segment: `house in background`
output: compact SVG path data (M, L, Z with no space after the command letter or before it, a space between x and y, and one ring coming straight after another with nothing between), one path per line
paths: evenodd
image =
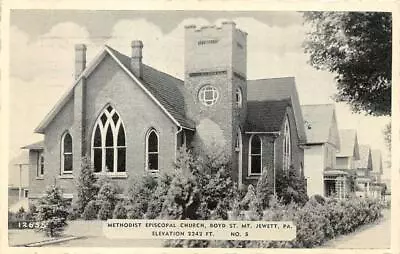
M307 143L304 150L304 174L307 180L307 192L309 196L318 194L326 197L336 193L336 190L331 190L331 178L337 173L336 168L336 154L340 147L340 141L334 104L319 104L317 105L302 105L302 109L305 126L305 130L307 135Z
M8 211L17 212L22 206L26 211L28 208L28 203L27 203L29 191L29 165L26 151L25 153L24 151L15 155L9 162L8 188Z
M335 170L332 170L325 173L324 179L327 196L334 196L340 198L344 198L351 194L350 193L354 192L354 187L355 171L356 167L355 162L360 159L359 148L358 140L356 130L350 129L339 129L340 144L340 148L336 155L336 163Z
M198 27L191 25L185 27L184 68L184 81L155 69L142 62L143 42L134 40L131 44L131 56L127 56L108 46L86 67L86 45L75 46L75 80L72 88L55 106L34 131L44 135L44 143L40 147L36 144L25 147L30 151L31 176L29 199L39 198L47 186L56 182L67 197L73 198L76 194L76 180L79 174L82 157L90 157L96 175L107 175L122 188L127 188L130 178L149 172L155 174L173 169L178 150L182 146L190 147L195 151L210 151L216 147L225 151L232 164L232 177L239 183L255 183L266 169L271 189L275 187L275 176L292 166L303 175L303 144L306 140L294 78L247 80L247 33L239 30L234 22L223 22L221 27L212 26ZM272 87L278 88L277 92L271 91ZM277 96L281 91L282 97Z
M371 149L369 145L365 145L361 144L363 145L359 145L359 149L360 159L355 162L356 171L355 188L356 195L360 197L369 197L370 195L371 176L370 173L372 170L372 162Z
M21 188L18 186L8 186L8 210L14 212L18 212L18 211L22 206L26 212L28 208L29 208L27 200L28 200L28 191L29 191L27 186L21 186Z
M381 176L382 178L383 170L383 165L381 151L377 149L373 149L371 150L372 164L372 170L370 174L371 176L372 182L379 183L383 182L382 181Z
M372 171L370 172L371 184L371 196L375 198L382 198L384 194L384 190L386 186L383 182L381 176L382 178L383 170L383 165L381 151L377 149L373 149L371 150L372 162Z

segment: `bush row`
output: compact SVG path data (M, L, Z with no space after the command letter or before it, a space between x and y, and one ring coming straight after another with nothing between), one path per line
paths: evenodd
M325 201L319 197L312 197L303 207L293 203L284 206L280 202L276 202L266 209L262 218L265 221L293 221L296 226L296 238L291 241L219 241L214 243L216 247L243 247L266 248L310 248L321 245L328 240L340 235L347 234L354 231L361 226L376 221L381 217L382 206L377 200L356 198L344 200L329 199ZM240 216L232 219L242 219Z

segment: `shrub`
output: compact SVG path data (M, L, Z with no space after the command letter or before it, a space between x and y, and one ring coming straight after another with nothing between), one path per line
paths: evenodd
M312 200L313 200L319 204L324 205L325 203L325 198L322 196L318 194L314 195L309 199Z
M162 210L162 207L164 203L174 175L170 173L162 173L157 180L157 186L153 192L151 193L150 200L148 200L147 210L145 214L146 219L153 219L158 218Z
M112 211L117 201L117 192L118 194L117 188L114 184L110 182L105 182L101 187L97 195L97 199L100 203L101 204L105 202L110 204Z
M247 193L246 194L241 201L240 200L239 206L241 210L249 210L249 206L251 201L256 199L255 187L254 189L253 185L249 184L247 189Z
M39 228L39 230L44 231L47 236L53 237L59 235L64 229L67 224L66 219L67 221L68 211L65 200L63 199L61 190L56 186L51 186L46 192L44 197L39 200L39 203L37 216L37 220L43 222L47 226L43 228Z
M140 204L135 205L134 203L133 205L131 205L127 206L127 218L130 219L143 219L144 217L143 211Z
M201 193L202 201L207 209L213 214L213 219L228 219L227 211L232 209L232 201L236 195L236 187L224 165L219 168L213 168L211 174L207 174L203 177L206 179L206 184L200 188L202 189Z
M26 213L24 207L21 206L17 212L16 215L17 218L21 220L24 219L25 219Z
M84 210L83 214L82 215L83 219L88 220L92 220L97 218L97 215L99 211L100 207L97 201L95 200L91 200L87 205Z
M124 205L120 202L115 206L115 208L113 212L113 218L116 219L126 219L127 217L127 210Z
M68 220L75 220L81 217L82 213L80 212L78 207L76 203L72 204L69 208L69 211Z
M79 214L83 213L86 206L90 201L95 199L99 188L96 184L96 179L94 173L94 169L89 158L85 157L82 161L80 174L77 183L77 199L75 202L76 210ZM77 216L72 216L75 217Z
M270 198L274 195L273 188L271 188L270 178L269 180L268 177L268 173L270 169L264 168L262 174L257 183L256 188L256 195L258 199L261 203L262 208L264 209L268 207L269 202Z
M215 244L220 247L246 247L269 248L309 248L321 245L326 241L336 236L349 233L353 231L358 227L365 224L373 222L379 218L382 208L378 201L369 199L361 199L337 200L327 199L324 204L317 202L318 197L310 199L303 207L293 202L289 204L285 205L272 197L269 204L269 208L264 213L263 221L293 221L296 226L296 230L297 234L295 239L291 241L220 241Z
M182 220L187 219L202 219L202 217L199 213L199 209L201 205L201 190L196 178L193 174L187 173L185 174L176 174L172 180L165 201L163 205L161 214L162 218L174 219L178 219Z
M111 219L113 215L112 212L113 212L112 208L112 204L111 203L107 201L103 201L102 203L101 201L100 209L98 213L98 219L103 220Z
M297 171L294 170L291 166L289 170L290 171L277 174L276 179L276 193L279 198L285 203L283 204L288 204L292 202L292 201L301 205L304 205L308 200L306 188L306 183L303 177L298 175Z
M131 182L126 194L127 198L128 212L128 218L134 219L138 219L142 218L147 211L149 202L153 196L155 190L157 186L157 182L153 176L149 174L146 174L142 176L135 177L132 182Z
M195 178L195 180L201 190L201 203L199 211L202 214L201 217L207 218L211 215L211 219L227 219L228 217L227 211L232 209L232 201L237 194L237 188L230 175L230 170L231 166L227 156L225 150L221 149L216 146L211 146L208 150L196 155L192 154L190 151L183 149L180 151L176 165L177 170L191 173Z

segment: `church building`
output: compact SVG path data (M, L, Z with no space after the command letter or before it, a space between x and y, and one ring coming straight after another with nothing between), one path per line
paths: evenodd
M131 179L148 171L155 174L173 169L178 150L181 146L200 151L209 151L215 147L222 148L232 163L231 176L240 184L255 184L265 169L272 188L276 189L274 178L291 167L303 176L303 146L306 142L304 126L294 78L247 80L247 33L242 31L232 22L223 22L220 27L214 26L197 27L193 25L185 26L184 67L184 81L142 63L142 51L147 49L139 39L131 42L131 55L127 56L108 46L104 47L90 63L86 65L86 45L75 45L75 80L69 91L57 103L34 131L44 135L44 141L26 146L29 151L30 173L29 199L39 198L47 186L56 182L63 190L66 197L72 198L76 193L76 185L83 157L90 157L96 175L107 175L125 190Z

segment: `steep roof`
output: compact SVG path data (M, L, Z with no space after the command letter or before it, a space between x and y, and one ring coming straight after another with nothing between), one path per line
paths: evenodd
M184 108L183 81L180 80L146 65L143 65L143 77L140 79L133 74L130 70L130 58L127 56L108 46L105 46L98 56L92 61L81 75L75 80L73 85L71 88L55 106L34 131L42 134L47 126L53 119L66 103L73 96L73 89L83 77L88 77L91 73L105 57L106 55L110 55L125 72L151 97L171 119L176 124L185 128L191 129L195 128L194 122L185 117Z
M39 141L34 143L21 147L22 149L33 150L43 150L44 148L44 141Z
M338 134L335 111L335 106L332 104L317 104L313 105L301 105L307 138L307 144L315 144L332 142L339 150L340 146L340 142ZM332 135L334 140L330 140Z
M283 77L281 78L262 79L254 80L248 80L247 97L248 101L274 101L279 100L290 99L294 114L298 132L299 139L304 143L306 142L306 136L302 114L294 77Z
M372 169L371 160L371 150L369 145L361 145L363 144L359 145L359 151L360 159L356 161L355 160L355 164L356 168L361 169L368 169L366 168Z
M258 132L271 132L280 131L282 125L285 118L287 107L291 106L289 98L284 100L266 101L248 101L247 108L247 117L246 122L244 127L245 131Z
M382 162L381 151L377 149L373 149L371 150L372 164L372 171L378 173L383 173L383 167Z
M356 130L352 129L341 129L340 131L339 129L340 144L341 144L339 152L336 155L336 157L354 157L356 161L360 158L359 153L359 149L357 137Z

